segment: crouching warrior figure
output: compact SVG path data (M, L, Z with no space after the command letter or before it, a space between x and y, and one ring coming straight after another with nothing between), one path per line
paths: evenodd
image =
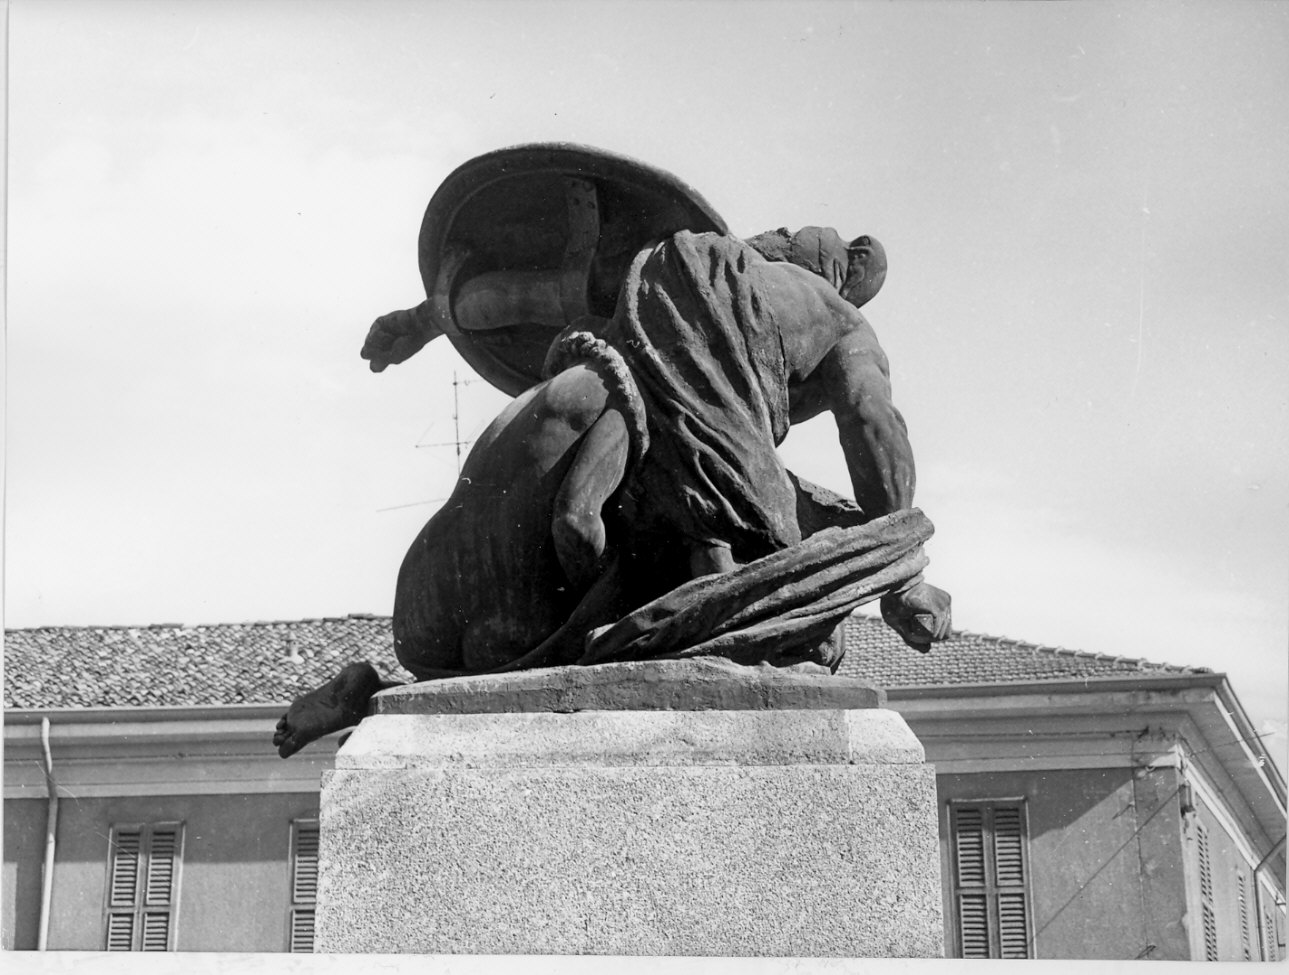
M923 652L950 633L950 597L921 579L931 524L912 504L916 473L904 421L892 401L887 361L861 307L876 294L886 276L886 253L873 237L845 241L830 229L779 230L740 241L699 195L668 174L597 150L546 144L505 150L472 160L448 178L429 205L420 239L427 301L376 320L361 353L377 372L444 334L483 377L516 397L474 445L452 496L415 539L398 576L393 623L397 659L418 681L551 665L712 654L744 663L837 665L845 648L831 635L857 605L880 598L883 617L909 645ZM328 684L299 698L280 722L275 741L284 757L326 733L356 724L383 683L369 663L353 663ZM827 410L835 417L856 503L801 481L784 468L775 450L790 426Z

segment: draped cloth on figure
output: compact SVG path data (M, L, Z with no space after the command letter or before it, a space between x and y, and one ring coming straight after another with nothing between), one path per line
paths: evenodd
M801 290L834 287L817 274L772 264L744 242L723 235L680 232L638 255L630 269L614 319L603 329L606 340L622 354L644 400L651 441L629 488L641 529L701 543L724 542L745 565L733 572L691 580L590 635L581 664L672 656L722 655L743 663L812 661L835 667L845 648L829 642L830 633L858 606L913 583L926 563L921 547L934 530L920 510L898 512L867 524L853 505L814 503L815 525L830 525L802 541L798 490L775 451L789 427L788 379L783 330L812 327L801 315L814 303L802 300Z
M701 543L727 543L739 560L753 559L800 541L795 515L795 491L775 450L788 431L788 379L776 306L784 297L775 293L768 263L743 242L729 236L680 232L638 255L630 268L615 315L602 334L623 356L645 402L651 446L630 489L645 529L656 528Z
M793 480L775 452L789 429L789 390L784 338L820 325L811 318L821 306L811 289L833 289L822 277L787 263L771 263L746 244L728 236L679 232L640 252L631 264L613 319L583 320L576 326L595 335L569 334L548 360L553 371L591 355L592 347L621 355L622 368L613 363L632 422L631 460L610 537L611 565L579 606L533 647L519 649L510 661L490 668L494 672L577 661L582 664L718 654L742 663L790 664L807 660L835 667L845 647L828 638L855 607L915 583L926 561L921 548L934 529L920 510L903 510L869 522L853 503ZM660 564L663 579L689 579L674 563L688 567L686 545L726 544L742 566L727 573L682 581L668 592L635 584ZM426 666L414 672L421 679L466 674Z
M846 649L827 638L857 607L914 582L928 562L921 548L934 530L923 512L910 508L855 527L826 527L795 545L724 574L696 578L590 635L581 664L717 654L745 664L767 662L780 666L808 660L835 669Z

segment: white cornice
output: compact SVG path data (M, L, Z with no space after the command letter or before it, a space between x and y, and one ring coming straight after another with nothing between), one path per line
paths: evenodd
M50 741L55 777L61 795L68 797L185 794L238 794L318 791L322 772L332 767L339 735L328 736L287 761L280 759L272 745L273 730L283 708L257 705L223 708L91 709L75 712L10 711L4 715L4 798L42 798L47 792L41 761L39 718L50 716Z

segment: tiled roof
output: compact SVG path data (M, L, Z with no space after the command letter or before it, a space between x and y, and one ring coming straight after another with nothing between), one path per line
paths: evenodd
M4 706L11 708L102 707L282 703L328 679L346 662L370 659L386 678L408 678L395 661L388 617L351 616L316 620L188 626L160 625L133 627L52 627L10 630L5 633ZM856 615L848 622L847 654L838 672L864 678L886 688L943 684L997 683L1158 674L1188 674L1208 671L1096 654L1071 651L969 633L956 633L926 656L910 650L877 618Z
M1188 667L1040 645L957 630L925 655L909 649L879 618L856 614L848 620L846 639L847 652L838 670L840 674L868 679L886 688L938 685L982 684L1117 677L1150 674L1209 674L1209 669Z
M6 707L99 707L281 703L329 679L345 662L368 659L386 676L403 675L394 658L388 617L355 616L300 621L187 626L161 625L134 627L55 627L9 630L5 632L3 701Z

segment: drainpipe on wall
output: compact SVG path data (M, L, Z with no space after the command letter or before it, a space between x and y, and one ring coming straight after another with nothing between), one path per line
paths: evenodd
M1254 869L1252 875L1255 899L1255 910L1257 914L1257 926L1262 959L1267 960L1266 933L1263 912L1262 893L1258 878L1259 873L1270 859L1285 842L1288 837L1283 836L1262 859Z
M52 755L50 745L50 723L47 717L41 720L41 738L44 755L46 784L48 801L47 830L42 881L42 897L39 923L38 950L43 951L47 950L51 903L52 899L59 798L53 771Z

